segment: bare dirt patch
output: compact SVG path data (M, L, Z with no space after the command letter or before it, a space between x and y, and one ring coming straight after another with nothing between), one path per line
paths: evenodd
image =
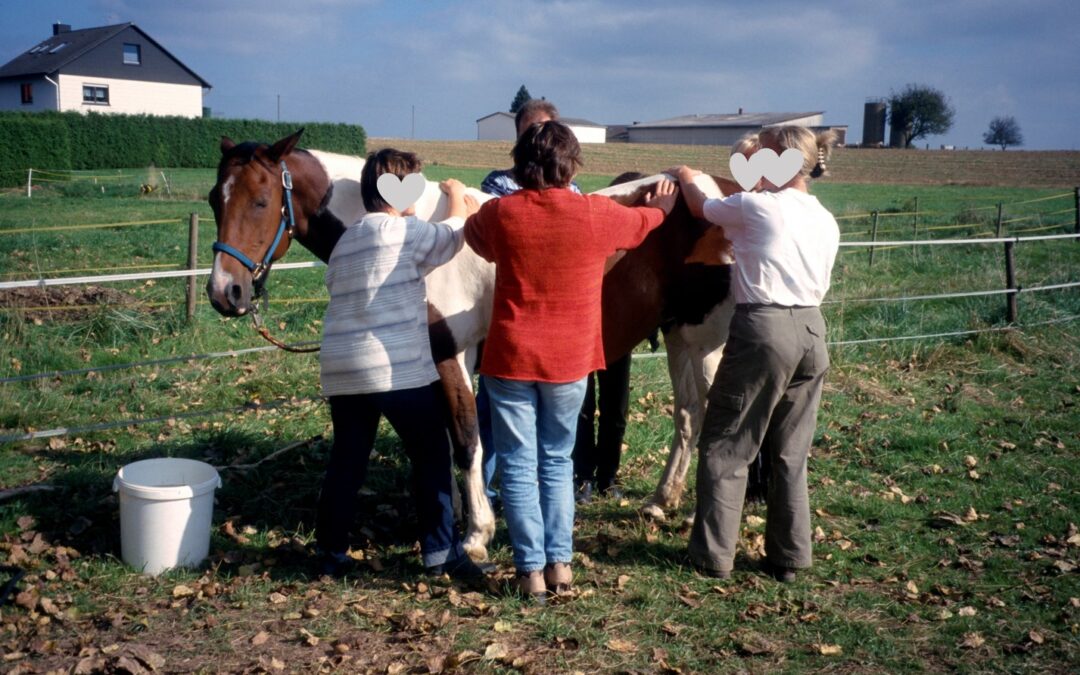
M50 321L70 321L83 319L95 312L110 308L120 308L131 309L139 306L138 301L129 295L116 289L98 286L82 286L72 285L31 288L21 288L0 290L0 308L20 309L20 314L27 320L38 324Z

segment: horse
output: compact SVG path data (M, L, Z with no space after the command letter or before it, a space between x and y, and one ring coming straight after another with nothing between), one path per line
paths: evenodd
M266 281L272 263L285 255L293 238L325 262L346 226L360 219L364 212L359 192L360 158L296 148L303 129L270 145L222 138L217 180L208 197L217 223L214 264L206 289L213 308L224 316L241 316L255 311L255 301ZM605 355L610 359L626 354L659 324L667 322L668 362L675 392L676 436L662 481L648 507L658 512L678 505L703 414L705 397L721 353L732 303L698 302L699 322L689 322L669 309L680 305L688 276L678 270L685 263L723 268L727 261L714 250L725 242L702 235L709 230L702 223L695 224L683 204L641 246L615 261L604 283L604 317ZM475 408L470 382L477 351L490 323L495 268L466 247L449 263L436 269L426 278L432 351L450 410L448 425L456 462L464 471L468 518L464 547L475 560L486 559L486 546L494 532L494 517L483 489ZM661 175L599 191L625 203L635 203ZM415 206L419 217L430 219L445 211L445 197L432 182ZM490 197L470 189L480 203ZM716 197L720 192L716 179L710 188ZM671 279L684 279L683 287L671 284Z
M235 317L254 313L273 262L285 255L293 238L325 263L346 226L357 221L365 214L358 181L364 161L359 158L296 148L303 129L270 145L251 142L237 143L223 136L216 183L207 195L217 223L214 263L206 288L212 307L224 316ZM466 247L448 264L436 268L427 276L429 325L432 352L446 396L450 418L447 422L457 465L463 470L468 526L463 546L472 558L482 561L487 557L486 546L495 532L494 514L484 491L470 367L490 322L495 268ZM416 205L417 215L428 220L446 211L446 198L434 183L429 183ZM469 193L480 203L491 197L470 188Z

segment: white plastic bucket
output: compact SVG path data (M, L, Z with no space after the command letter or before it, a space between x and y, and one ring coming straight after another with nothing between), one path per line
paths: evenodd
M221 486L220 476L211 465L195 460L176 458L161 458L139 461L122 467L114 479L113 490L119 492L121 530L121 555L125 563L147 574L155 575L176 566L198 566L208 555L213 506L214 490Z

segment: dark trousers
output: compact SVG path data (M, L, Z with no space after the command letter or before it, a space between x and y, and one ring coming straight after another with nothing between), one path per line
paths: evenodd
M615 483L616 475L620 464L621 448L626 428L629 402L629 389L631 358L629 354L624 357L609 363L606 370L597 371L588 377L585 397L579 417L576 440L573 454L575 481L581 483L595 480L598 490L605 490ZM598 405L599 409L598 430L594 430L594 417ZM597 403L597 389L599 394Z
M334 441L319 500L316 527L317 544L326 552L343 552L348 548L349 532L355 518L357 492L366 478L369 457L375 441L380 417L385 416L400 438L411 463L411 487L421 532L420 543L425 566L440 565L463 554L453 519L451 488L452 481L450 443L444 423L445 416L443 400L437 382L425 387L387 392L329 397L334 433Z

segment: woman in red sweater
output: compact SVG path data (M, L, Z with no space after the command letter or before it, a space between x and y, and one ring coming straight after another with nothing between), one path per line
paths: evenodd
M486 378L491 401L494 445L501 479L501 488L519 589L540 603L548 592L563 592L570 588L574 508L572 449L588 373L604 367L601 333L601 290L605 259L617 250L637 247L673 208L677 193L674 183L663 181L644 207L626 208L606 197L576 194L567 188L581 164L580 147L571 129L552 120L533 125L520 136L513 150L513 175L522 190L488 202L465 225L465 240L480 256L496 264L493 316L479 370Z

